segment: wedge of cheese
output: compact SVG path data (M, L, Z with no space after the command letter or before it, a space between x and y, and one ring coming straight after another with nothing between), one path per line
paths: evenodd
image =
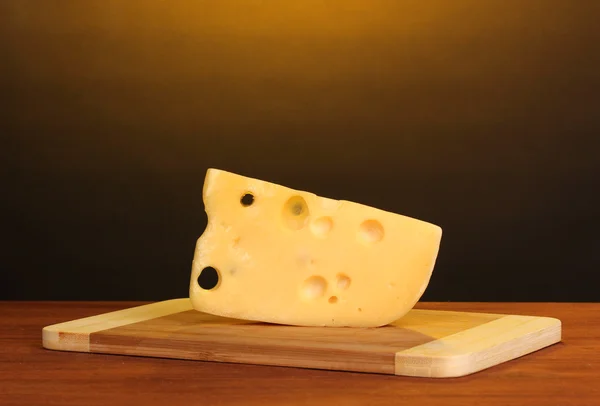
M202 193L208 220L207 228L197 241L193 261L189 294L194 308L199 311L232 318L300 326L376 327L385 325L402 317L416 304L428 285L437 257L442 233L440 227L423 221L348 201L333 200L302 191L216 169L208 169Z

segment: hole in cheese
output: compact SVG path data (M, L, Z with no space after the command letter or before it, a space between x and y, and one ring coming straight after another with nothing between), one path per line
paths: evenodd
M254 198L253 194L249 193L245 193L241 198L240 201L241 205L246 207L252 205L254 202Z
M301 287L301 296L305 299L313 300L321 297L324 295L327 288L327 282L323 277L316 275L310 277L304 281Z
M332 304L333 304L337 303L338 299L337 296L331 296L328 300L329 303Z
M305 199L300 196L291 196L286 202L283 207L282 216L284 224L289 228L293 230L298 230L302 229L305 225L309 216L309 210Z
M376 220L367 220L362 223L359 228L359 236L361 240L367 243L374 243L380 241L384 238L384 229L380 222Z
M347 275L341 273L336 276L336 285L339 290L344 290L348 288L350 286L351 280Z
M325 237L329 233L333 226L333 221L331 217L325 216L326 217L321 217L312 222L310 227L313 234L318 237Z
M208 266L204 268L200 273L197 279L198 284L201 288L205 290L209 290L213 289L218 285L219 281L219 274L217 270L213 267Z

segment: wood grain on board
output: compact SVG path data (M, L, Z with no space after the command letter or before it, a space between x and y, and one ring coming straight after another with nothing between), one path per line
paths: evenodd
M420 377L453 377L467 375L522 356L559 342L561 338L561 321L551 317L414 309L406 316L388 326L377 328L343 328L286 326L224 318L198 312L192 309L189 299L176 299L131 308L48 326L43 329L43 344L46 349L220 362L269 365L402 375Z

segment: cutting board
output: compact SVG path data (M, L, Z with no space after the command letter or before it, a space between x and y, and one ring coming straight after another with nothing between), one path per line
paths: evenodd
M561 341L561 322L557 319L545 317L413 309L403 318L387 326L376 328L296 327L224 318L194 311L188 298L159 302L43 327L43 347L54 350L238 363L284 366L436 378L464 376L525 355Z

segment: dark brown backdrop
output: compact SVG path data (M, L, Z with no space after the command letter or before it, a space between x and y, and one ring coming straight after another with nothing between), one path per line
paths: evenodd
M0 299L163 299L186 295L194 245L206 222L200 195L204 173L212 166L337 198L353 200L434 222L444 227L444 236L437 266L424 300L599 300L594 280L600 269L599 209L600 159L600 2L557 0L456 0L450 1L298 0L130 1L85 0L44 1L6 0L0 2L0 62L3 204Z

